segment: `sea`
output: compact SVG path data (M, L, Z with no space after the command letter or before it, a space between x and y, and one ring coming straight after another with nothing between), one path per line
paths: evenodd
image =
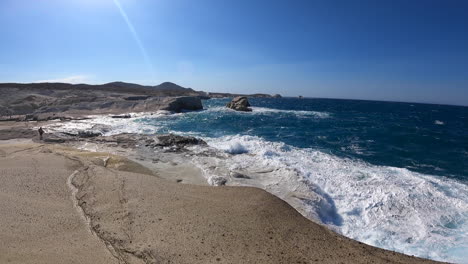
M345 236L374 246L426 258L468 264L468 107L430 104L352 100L293 98L250 98L253 112L236 112L225 107L230 98L203 100L204 110L177 114L145 115L127 120L105 119L96 119L95 124L102 123L112 126L104 133L113 134L125 132L146 134L169 133L199 137L205 140L211 148L225 154L225 158L209 162L204 159L193 158L191 162L203 169L208 182L215 185L215 178L221 176L213 167L221 166L247 174L264 175L242 181L240 185L260 187L286 200L296 198L298 202L292 205L305 216L328 227Z

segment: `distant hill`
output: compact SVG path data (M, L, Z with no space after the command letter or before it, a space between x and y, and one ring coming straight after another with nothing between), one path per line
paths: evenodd
M250 94L241 94L223 93L222 93L211 92L207 93L207 96L211 98L218 98L233 97L242 96L258 98L282 98L282 96L278 94L270 95L272 94L264 94L260 93Z
M185 88L178 85L174 83L170 82L164 82L159 85L151 87L156 90L169 91L183 91L196 92L191 88Z
M167 110L178 112L182 109L202 109L201 98L205 93L182 87L173 83L166 82L155 86L146 86L137 84L121 82L113 82L99 85L56 83L0 83L0 120L44 120L74 116L84 116L94 114L115 114L135 112L144 112L160 110Z
M24 90L24 89L41 90L91 90L98 91L96 90L117 92L122 93L141 94L155 96L197 96L205 93L202 92L198 92L190 88L185 88L170 82L165 82L159 85L153 86L148 86L131 83L119 82L112 82L110 83L102 84L98 85L82 84L54 83L0 83L0 88L12 88Z
M193 95L200 93L196 91L191 88L187 88L183 87L171 82L164 82L158 85L152 86L141 85L132 83L120 82L110 82L112 83L103 84L102 86L106 88L110 88L131 89L146 89L167 93L180 93L184 94L189 93Z
M281 97L280 95L260 94L241 94L221 93L197 91L191 88L186 88L171 82L164 82L158 85L153 86L122 82L118 82L120 81L97 85L85 84L52 83L0 83L0 89L4 88L27 90L27 89L34 90L62 91L63 90L84 91L88 90L109 92L126 93L136 95L159 96L199 96L206 99L211 98L233 97L238 96L258 97L267 98L277 98Z

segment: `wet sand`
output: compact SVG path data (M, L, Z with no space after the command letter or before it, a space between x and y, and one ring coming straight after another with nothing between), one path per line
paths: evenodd
M0 235L0 263L433 263L430 261L372 247L344 237L308 220L282 200L260 189L245 187L214 187L179 183L163 179L162 175L169 173L170 167L159 166L157 172L125 158L105 153L90 153L58 145L44 145L25 140L0 143ZM180 173L187 174L180 178L189 178L192 171L186 166Z

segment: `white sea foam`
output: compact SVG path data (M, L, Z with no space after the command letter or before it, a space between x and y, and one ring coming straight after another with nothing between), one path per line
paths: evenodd
M254 114L257 113L283 113L294 114L298 116L312 116L318 118L328 118L332 115L331 114L327 112L312 111L292 110L285 110L269 108L261 107L252 107L252 111Z
M248 153L248 149L245 146L238 142L232 142L223 150L226 152L232 154L241 154Z
M441 177L421 174L400 168L372 165L359 160L346 159L311 149L295 148L282 143L269 142L253 136L225 136L218 138L205 138L208 144L219 153L215 156L195 155L191 158L204 172L209 183L216 185L222 182L224 178L229 178L228 184L253 186L262 188L285 200L307 217L324 224L348 237L376 246L422 257L464 263L468 258L468 188L466 184ZM112 135L120 133L155 133L161 128L156 125L149 125L130 119L116 119L106 116L100 116L93 119L52 124L45 129L70 132L82 130L98 129L105 135ZM235 179L229 176L233 170L248 175L250 179ZM223 108L213 111L227 111ZM142 114L140 118L148 117Z
M370 165L362 161L343 158L310 149L302 149L291 147L281 143L267 142L257 137L247 136L228 136L214 139L206 138L209 145L224 152L233 144L249 151L245 154L236 155L210 162L203 158L195 158L195 163L203 168L208 177L224 176L230 171L241 171L249 175L251 179L239 181L239 185L249 185L263 188L284 199L305 215L319 220L348 237L373 245L409 254L440 260L460 262L466 261L468 254L468 186L450 179L413 172L403 168ZM226 170L221 170L224 165Z
M135 122L136 119L143 118L151 118L164 116L170 113L166 111L159 111L155 113L131 113L131 118L114 118L110 115L89 116L90 119L78 120L74 120L67 122L54 123L44 126L46 133L51 132L61 132L76 133L79 131L91 131L100 133L106 136L114 135L122 133L143 133L150 134L158 132L160 128L156 125L150 125L139 122Z
M307 117L324 118L328 118L332 115L331 114L327 112L314 111L292 110L286 110L270 108L262 107L251 107L252 111L253 112L243 112L235 111L231 109L224 107L213 107L206 109L207 111L218 112L226 112L242 114L248 115L255 114L253 115L260 114L265 114L280 113L291 114L295 115L299 117Z
M439 125L444 125L445 123L439 120L435 120L434 123L434 124Z

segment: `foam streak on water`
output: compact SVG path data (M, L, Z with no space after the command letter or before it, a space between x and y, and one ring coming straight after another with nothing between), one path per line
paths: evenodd
M154 118L168 115L172 113L165 111L160 111L155 113L129 113L133 118L112 118L112 115L89 116L89 119L75 120L63 123L53 123L43 127L46 133L55 132L64 132L76 134L79 131L90 131L100 133L105 136L115 135L121 133L154 134L161 128L153 124L149 125L134 122L136 118Z
M225 107L212 107L207 109L208 111L213 112L221 112L242 115L250 115L255 114L253 115L270 114L290 114L295 115L298 117L309 117L324 118L328 118L332 115L327 112L312 111L292 110L286 110L276 109L264 107L251 107L252 111L250 112L239 112L229 109Z
M281 143L268 142L256 137L246 136L229 136L218 138L205 138L211 146L222 151L229 151L234 146L248 151L248 153L235 155L226 160L234 169L246 171L258 170L260 168L280 170L283 175L277 174L273 177L284 177L285 170L298 172L295 178L288 177L289 184L282 188L289 188L292 193L303 183L313 186L308 190L320 190L331 198L330 204L324 206L300 207L316 210L330 210L330 206L336 208L336 212L316 212L309 215L324 216L321 221L349 237L376 246L418 256L441 260L463 262L468 251L468 222L468 190L466 185L444 178L421 174L400 168L381 166L374 166L361 161L341 158L311 149L302 149L291 147ZM265 181L266 190L276 192L268 187L272 179L251 178L252 181ZM251 182L252 186L263 186L257 182ZM281 197L280 192L274 193Z

